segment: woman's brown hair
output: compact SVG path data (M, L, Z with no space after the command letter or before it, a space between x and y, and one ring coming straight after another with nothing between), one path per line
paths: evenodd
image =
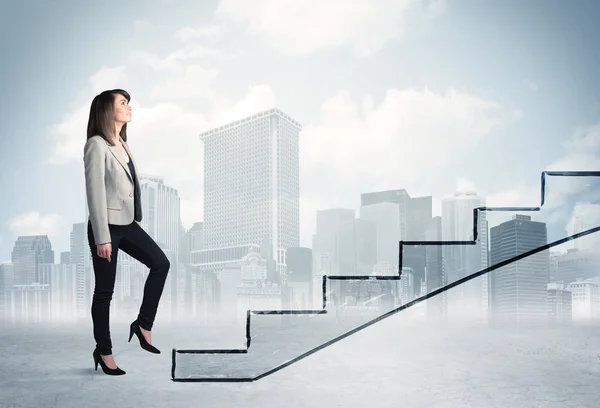
M96 96L92 101L90 111L87 129L87 139L97 135L101 136L110 144L112 144L110 140L115 131L114 118L114 96L119 94L123 96L130 102L130 97L129 93L121 89L114 89L105 91ZM127 135L126 131L127 125L125 122L122 127L119 135L126 143L127 139Z

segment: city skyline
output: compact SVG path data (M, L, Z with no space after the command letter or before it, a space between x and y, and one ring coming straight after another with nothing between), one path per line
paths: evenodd
M559 237L563 235L559 231L563 230L567 233L573 230L574 226L580 225L579 230L589 229L596 225L595 220L598 216L593 213L590 221L582 221L583 217L579 215L572 216L567 223L560 224L554 231L553 237ZM317 212L340 209L356 211L356 219L360 219L360 212L361 206L356 210L353 208L345 208L337 207L316 209L315 220L317 217ZM60 263L61 253L68 252L68 248L57 248L53 245L54 259ZM536 221L544 222L544 217L552 218L551 216L541 213L535 213L531 216ZM154 179L158 179L164 182L163 176L153 176L141 174L140 177L149 180ZM15 237L15 243L21 237L46 236L48 234L30 234L28 235L20 235ZM496 218L495 223L487 225L488 232L493 227L498 225L503 222L500 218ZM196 220L192 224L186 231L192 230L197 223L203 224L205 220ZM445 198L447 200L464 190L458 189L453 195ZM10 263L10 256L5 256L6 260L0 263ZM309 242L308 245L299 245L302 247L312 248L312 242ZM433 217L440 217L440 214L433 213ZM86 220L82 220L75 224L88 222ZM361 194L369 193L371 192L359 193L359 202ZM591 247L588 243L587 248ZM11 246L10 253L13 250ZM86 209L86 217L87 215L87 207ZM147 223L147 219L143 222Z
M524 292L521 294L522 300L514 304L512 300L507 301L506 295L501 300L500 292L490 292L490 306L496 315L498 312L494 310L497 302L502 301L498 306L506 309L506 307L512 308L517 307L516 311L520 310L517 304L524 303L520 306L524 313L524 317L535 320L546 319L547 313L549 317L554 316L562 321L564 320L565 306L560 306L560 303L553 307L558 309L561 313L556 312L550 316L549 302L546 298L553 291L565 293L569 293L573 292L573 310L574 312L573 319L597 319L600 315L600 293L598 290L600 282L600 276L597 272L600 262L600 258L592 252L584 249L579 249L577 245L570 248L564 253L559 252L554 249L549 252L547 250L534 256L501 268L496 273L491 275L490 290L497 291L496 287L501 281L505 283L500 286L505 292L507 288L506 283L516 280L521 281L526 285L520 290ZM6 287L7 282L6 279L14 273L15 290L38 290L49 289L52 297L59 296L57 299L52 301L52 312L48 309L49 313L55 313L53 319L63 320L73 315L73 310L69 307L70 303L64 303L60 294L63 287L74 288L76 270L75 265L49 265L47 259L43 259L40 264L37 259L38 255L33 258L29 255L24 258L20 258L17 252L16 263L11 269L4 269L9 265L5 265L1 268L3 281L1 286L8 292L4 292L4 296L9 296L10 288ZM516 250L516 255L549 242L546 236L546 224L532 221L529 215L515 214L511 219L491 229L491 238L489 242L491 263L490 261L489 267L503 260L514 255L511 249L506 246L506 240L503 238L499 239L498 233L493 233L499 229L508 233L507 237L511 242L515 242L515 238L510 236L514 231L514 226L524 225L519 233L517 227L517 242L521 241ZM451 278L448 273L452 269L445 269L444 273L443 283L429 287L429 277L427 280L425 293L421 287L421 293L413 295L411 290L405 292L407 282L412 289L413 280L405 281L409 276L404 276L403 291L401 295L402 299L401 304L405 303L432 290L437 289L443 285L455 281L457 277ZM543 236L540 236L537 232L532 235L526 231L532 231L530 226L537 226L543 226L544 230ZM43 257L48 253L49 247L49 242L42 242L42 252L38 253ZM443 308L453 310L454 299L446 300L445 297L440 296L445 304L447 301L449 306ZM527 304L533 304L535 316L527 315L528 311ZM530 287L539 294L531 297L527 294ZM533 275L527 275L527 270L531 271L532 264L537 269ZM40 247L41 246L37 245L31 249L37 254ZM448 260L448 255L445 255L445 265L453 265ZM259 278L258 276L252 277L249 276L243 279L264 279L267 277ZM521 271L516 275L510 271L516 268ZM214 317L223 318L222 312L218 312ZM13 310L10 320L14 322L15 316ZM53 279L59 279L55 282L62 286L56 287ZM569 310L571 306L571 300L569 296L568 303ZM320 284L320 277L317 276L316 282ZM466 286L461 285L461 294ZM63 267L71 267L71 272ZM581 237L577 242L584 243ZM30 247L26 245L22 249L29 251L26 247ZM69 259L65 257L65 262L69 263ZM73 274L71 278L68 277L69 272ZM483 299L487 302L487 293ZM504 318L507 317L505 309L504 311ZM20 251L18 246L14 251ZM475 271L468 271L467 275ZM569 312L568 318L570 321L571 317ZM410 268L414 267L409 262ZM373 269L373 274L376 274L375 269ZM114 300L121 301L118 297ZM450 255L451 259L456 255ZM408 274L412 277L412 271ZM555 300L560 298L556 295ZM427 274L432 274L430 270ZM222 285L227 284L222 281ZM576 293L578 298L574 298ZM320 294L316 299L320 299ZM63 313L58 311L63 309ZM340 274L347 275L345 272ZM118 280L126 279L123 277ZM10 318L7 314L6 319ZM59 267L64 269L55 269ZM179 280L174 278L175 282ZM472 281L476 283L477 279ZM532 285L532 282L538 282ZM35 314L32 309L31 313ZM460 257L465 256L459 254ZM538 266L542 266L541 270ZM54 302L58 302L55 306ZM4 306L8 305L4 302ZM513 315L508 315L509 318ZM22 267L26 268L24 271ZM79 292L77 296L79 299ZM14 304L12 308L14 311Z
M531 215L535 221L546 222L550 230L550 236L556 239L562 237L563 233L571 233L579 224L579 230L588 229L600 223L600 212L595 211L600 205L596 201L600 202L592 187L588 193L581 186L588 187L597 185L596 181L588 182L582 182L577 179L575 192L583 190L582 194L584 201L582 206L569 206L571 215L561 219L550 213L539 212ZM443 202L451 199L458 194L477 194L476 188L466 180L457 180L456 189L442 198L424 194L422 198L431 197L433 201L439 203L438 210L433 210L437 207L432 206L432 217L441 216ZM369 191L357 193L358 207L341 207L318 208L313 216L316 223L317 212L340 208L356 211L356 219L360 218L362 196L366 194L377 194L381 192ZM140 177L147 181L151 181L162 184L166 182L163 175L152 175L141 172ZM492 216L493 221L487 226L487 231L503 222L502 217L494 217L494 213L488 213L487 217ZM53 246L55 261L60 261L60 254L70 248L59 248ZM312 235L316 232L316 228L311 233L311 239L298 246L312 248ZM190 226L185 230L190 230L197 223L204 223L204 219L191 221ZM87 222L87 204L84 204L85 218L75 223ZM274 110L269 109L264 111L256 113L251 117L260 116ZM178 195L178 190L170 186L167 180L166 187ZM0 254L0 263L10 263L9 257L5 256L6 260L2 261L2 254ZM396 189L386 191L407 191L399 185ZM547 207L555 211L556 204L552 203ZM235 123L242 122L250 117L238 119ZM48 234L29 234L24 236L36 236ZM550 197L556 192L550 189ZM148 220L144 220L144 225L148 224ZM505 205L500 205L496 207L508 207ZM424 233L426 226L420 232ZM568 199L562 195L561 199ZM486 197L482 197L485 203ZM592 199L590 204L587 200ZM578 208L583 208L578 212ZM487 204L490 207L495 206Z
M315 253L318 257L322 254L335 257L331 258L336 268L324 268L316 267L315 273L329 275L348 275L395 274L388 248L389 241L394 243L398 240L421 240L428 235L427 227L434 218L440 218L439 233L442 241L458 241L467 239L472 230L473 208L485 207L485 197L478 197L472 189L466 188L456 192L453 197L443 200L442 217L434 216L431 209L432 196L411 197L405 189L397 190L361 193L361 211L357 218L353 210L336 210L346 212L346 220L333 229L334 239L338 241L335 248L328 248L326 241L318 240L321 244ZM183 233L187 235L190 231L182 230L179 212L179 198L177 190L163 184L165 180L159 176L141 176L142 205L148 215L142 225L167 252L176 265L178 260L183 260L183 265L190 264L195 265L191 258L187 259L179 251L180 246L185 244L181 240ZM489 228L486 211L482 211L478 219L479 224L478 245L472 248L480 252L479 254L466 248L455 251L449 251L450 247L442 248L442 256L445 266L437 272L444 282L438 280L438 285L452 282L469 274L485 268L489 261L488 249L492 250L493 244L488 238L488 232L493 232L498 226ZM421 269L427 264L431 275L431 263L425 260L427 255L423 253L404 254L409 261L403 265L411 270L405 272L406 277L402 285L401 303L405 303L422 294L431 289L428 284L430 280ZM277 119L283 114L277 111L267 111L264 115L260 114L225 127L222 129L232 129L231 135L244 138L258 129L258 135L279 134L271 132L275 129L280 129ZM23 242L23 251L29 251L27 242L32 237L20 237L16 244L12 258L18 262L14 270L15 284L36 285L45 285L46 281L40 277L38 254L35 259L25 258L19 259L19 242ZM77 314L86 309L79 306L80 302L88 296L93 283L84 277L89 271L89 262L85 245L75 253L71 252L69 257L64 253L56 253L63 260L77 263ZM234 202L222 194L229 182L226 176L226 184L207 194L213 201L214 210L208 213L219 214L220 209L232 204L233 212L226 217L240 219L236 222L244 225L255 217L254 213L242 215L236 213L245 209L248 197L256 195L249 195L245 200ZM478 284L476 280L459 290L462 296L486 305L481 311L486 315L487 311L489 285L485 275ZM137 286L137 293L141 292L140 280L134 285L132 277L136 272L141 278L145 274L139 268L129 269L132 264L120 269L126 276L120 276L118 284L122 296L131 297L136 290L133 286ZM271 212L268 208L272 199L268 199L257 207L265 207L267 217L243 234L245 238L237 244L258 246L263 239L259 236L254 240L255 232L262 230L261 224L267 221ZM215 160L218 164L233 153L232 160L245 162L249 157L239 156L247 148L238 146L222 152L221 146L208 155L207 160ZM189 291L185 275L176 267L175 277L169 280L167 286L172 294L174 303L179 301L176 293ZM195 250L212 249L216 244L217 247L238 241L230 241L234 236L227 238L221 233L215 235L219 240L226 239L223 243L204 237L205 223L202 223L202 245ZM74 224L71 239L71 251L80 247L79 241L84 241L84 228L78 228L86 223ZM593 225L593 221L580 214L572 217L577 232ZM293 177L283 180L275 191L293 191L293 187L298 181ZM260 150L268 146L275 146L279 143L272 139L259 136L259 143L250 150ZM45 240L42 244L45 249L42 255L44 259L41 264L54 263L48 258L50 243L46 236L41 236ZM269 155L264 157L257 169L271 167ZM219 281L221 272L208 262L206 271L217 274ZM513 219L531 220L531 216L518 214L518 210ZM242 128L241 134L237 129L237 123L249 123L253 126ZM219 134L219 129L203 134L204 139ZM289 151L292 156L297 155L292 144L283 149ZM285 239L282 251L294 246L293 240L285 244ZM549 279L540 279L538 275L538 281L544 284L555 281ZM580 279L579 272L575 272L569 280ZM399 217L389 225L395 212ZM286 272L277 267L277 272L283 276ZM549 242L548 237L544 234L544 241L537 245ZM267 120L263 123L254 119L263 117ZM368 228L369 223L375 228L372 234ZM466 309L471 310L482 307L474 305ZM552 209L557 209L545 200L547 206ZM550 270L546 268L548 277L552 276ZM292 165L290 174L294 174L294 166ZM474 254L474 259L469 260L471 256L466 253ZM216 223L213 228L220 228L220 224ZM471 286L482 289L465 289ZM281 152L274 150L277 158ZM370 255L365 254L364 250L371 251ZM239 143L232 139L233 146ZM318 284L319 277L315 275L316 283ZM542 192L546 183L542 181ZM277 174L272 172L262 176ZM501 225L505 225L510 221L504 221ZM342 237L347 243L342 245ZM586 241L588 249L591 241ZM276 246L270 254L275 254ZM20 266L27 268L21 272ZM208 167L210 171L219 170ZM234 190L227 194L235 194ZM288 201L294 197L286 197ZM393 228L388 229L386 223ZM497 254L491 258L499 258ZM264 186L270 188L270 183ZM172 306L173 314L176 308ZM319 218L319 211L315 215ZM567 285L571 283L563 280ZM123 301L122 297L116 301ZM268 278L266 274L262 279ZM292 136L292 140L298 136ZM296 163L296 169L300 164ZM257 174L263 174L259 170ZM169 302L172 296L168 296ZM331 209L326 211L336 211ZM355 228L360 225L360 229ZM454 271L458 271L458 276ZM285 136L286 132L281 133Z

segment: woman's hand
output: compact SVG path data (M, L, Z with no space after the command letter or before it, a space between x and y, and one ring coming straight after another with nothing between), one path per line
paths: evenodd
M103 244L97 245L97 253L99 257L104 258L106 258L110 263L112 251L112 244L110 243L105 243Z

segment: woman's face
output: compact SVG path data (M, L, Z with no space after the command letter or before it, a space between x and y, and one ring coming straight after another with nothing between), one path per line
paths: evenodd
M132 121L131 107L127 100L124 96L120 94L116 94L114 97L114 109L113 113L115 122L126 123Z

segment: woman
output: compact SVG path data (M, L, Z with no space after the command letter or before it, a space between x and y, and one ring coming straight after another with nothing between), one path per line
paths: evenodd
M164 253L138 223L142 218L139 183L135 164L127 143L127 123L131 121L130 95L124 90L117 89L103 92L95 97L91 104L84 155L87 204L89 208L88 239L92 255L95 283L91 309L96 345L93 355L96 371L98 364L107 375L122 375L126 373L117 366L113 357L109 326L109 310L114 288L119 248L145 265L150 269L145 286L141 307L137 318L130 326L129 342L135 333L143 349L156 354L161 352L151 344L151 331L170 265Z

